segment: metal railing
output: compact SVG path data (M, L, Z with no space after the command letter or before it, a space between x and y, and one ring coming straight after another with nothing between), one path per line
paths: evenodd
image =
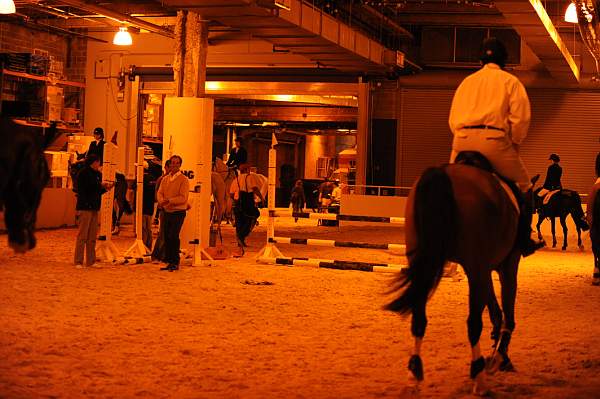
M396 186L374 185L348 185L343 189L342 193L345 194L371 195L376 196L408 196L411 187Z

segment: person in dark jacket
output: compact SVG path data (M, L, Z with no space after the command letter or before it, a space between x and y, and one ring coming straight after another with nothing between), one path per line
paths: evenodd
M95 141L91 142L86 155L87 156L94 154L98 157L101 166L103 163L103 157L105 141L104 140L104 130L100 127L96 127L93 133Z
M113 187L115 183L102 183L102 177L99 171L100 165L100 161L97 155L91 154L86 158L84 167L77 175L77 181L78 187L76 209L79 213L79 230L76 243L74 258L75 265L79 268L83 267L84 257L84 248L86 257L86 266L92 266L95 262L95 245L98 226L98 212L101 206L101 195L105 192Z
M142 212L143 216L142 219L142 240L144 244L148 249L152 249L152 220L154 212L156 185L157 178L149 171L149 168L145 168L143 178L143 194L142 203L143 207Z
M298 179L295 183L295 185L291 193L291 197L290 201L293 209L293 213L298 213L303 211L306 201L303 184L302 180ZM299 221L297 217L295 217L295 222Z
M243 146L242 138L237 137L234 141L235 147L231 149L230 155L228 160L226 164L227 166L232 168L237 169L243 164L247 164L248 155L246 150Z
M552 161L552 164L548 167L546 176L543 188L549 191L562 189L561 176L562 178L562 168L559 164L560 160L559 156L553 152L548 159Z
M157 204L156 216L159 220L159 231L157 239L154 244L152 252L152 259L155 263L159 263L165 260L165 253L164 236L165 232L164 227L164 213L161 205ZM170 171L170 160L166 160L164 167L164 171L163 175L158 178L156 182L155 188L154 197L155 198L162 181L165 177L169 175Z

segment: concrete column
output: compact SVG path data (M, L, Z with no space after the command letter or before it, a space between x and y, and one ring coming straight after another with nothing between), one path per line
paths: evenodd
M361 77L358 84L358 105L357 142L356 185L366 185L366 169L367 165L370 128L370 89L368 83L363 83Z

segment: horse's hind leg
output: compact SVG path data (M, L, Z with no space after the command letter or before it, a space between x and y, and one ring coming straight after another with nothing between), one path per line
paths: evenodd
M425 332L427 324L426 309L426 301L422 301L422 303L415 304L412 311L411 332L415 339L415 344L412 356L409 361L408 368L414 378L416 379L417 383L424 379L424 375L423 364L420 355L422 342Z
M519 251L514 251L501 266L498 271L501 285L502 307L504 315L504 325L500 336L500 340L495 353L495 357L501 357L496 359L499 363L499 369L502 371L513 371L514 368L508 354L508 350L512 334L515 327L515 319L514 314L517 286L517 274L520 255Z
M491 334L491 338L494 342L493 348L496 347L499 339L502 325L503 318L502 311L498 303L494 290L493 284L490 278L490 295L488 301L488 310L490 318L493 328Z
M551 231L552 235L553 243L552 247L555 248L557 243L555 229L555 218L553 217L550 218L551 224Z
M483 373L485 366L485 361L480 349L480 343L479 343L483 325L482 320L482 314L485 306L489 304L490 295L491 277L489 271L479 271L474 274L472 273L468 274L469 288L469 314L467 322L469 339L472 351L472 360L470 370L470 376L475 382L474 389L474 393L478 395L484 395L488 393L488 388L485 379L485 373Z
M567 249L567 241L568 231L566 223L566 215L564 216L560 216L560 222L563 229L563 245L562 249L563 251Z

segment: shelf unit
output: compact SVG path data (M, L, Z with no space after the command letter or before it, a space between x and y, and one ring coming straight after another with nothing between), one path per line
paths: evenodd
M72 92L86 89L84 83L58 79L48 76L36 75L0 68L0 113L2 110L4 101L11 101L5 97L10 97L14 101L21 101L29 103L30 109L34 108L34 112L30 112L29 118L40 123L47 123L51 121L57 121L59 129L77 131L81 130L81 119L78 125L73 125L65 124L62 120L62 104L59 109L60 113L58 117L50 118L50 109L52 105L49 101L49 87L61 86ZM81 92L76 92L78 109L81 114ZM7 92L6 88L9 83L12 87L13 91ZM56 116L57 109L53 109L53 114ZM60 96L65 97L64 93Z

